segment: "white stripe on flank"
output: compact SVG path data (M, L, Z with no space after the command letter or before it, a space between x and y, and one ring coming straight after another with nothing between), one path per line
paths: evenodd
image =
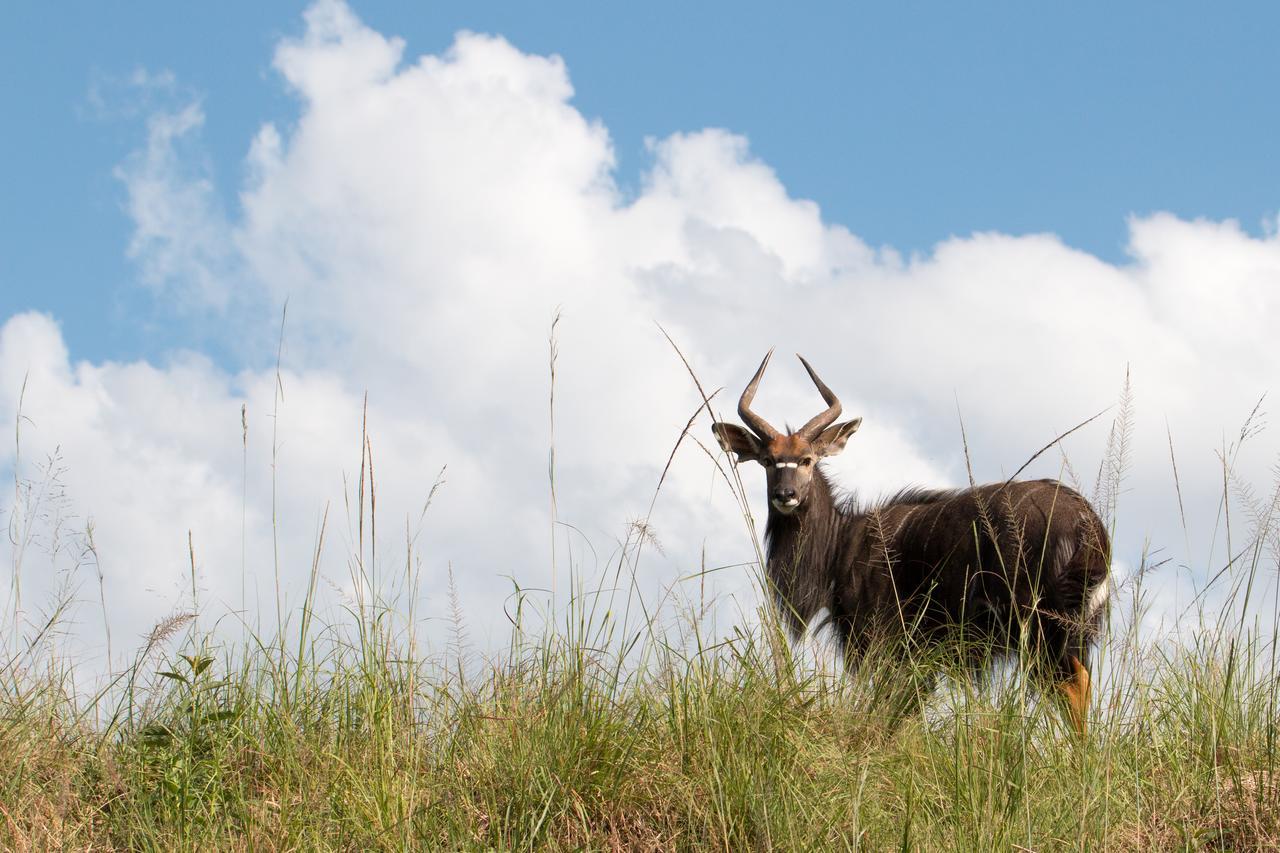
M1060 575L1065 569L1068 564L1075 555L1076 548L1076 544L1072 539L1064 537L1060 540L1055 557L1055 571Z
M1092 619L1107 602L1109 595L1109 578L1104 577L1101 583L1094 589L1090 595L1087 610L1087 618Z

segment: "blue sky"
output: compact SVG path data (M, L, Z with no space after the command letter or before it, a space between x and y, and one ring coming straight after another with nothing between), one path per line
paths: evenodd
M1189 3L770 4L766 3L525 4L356 2L353 7L371 28L406 38L408 56L443 51L459 29L502 34L522 51L565 58L581 113L602 120L614 140L620 184L631 188L652 162L644 138L719 126L743 135L794 196L818 201L826 220L844 225L871 244L924 253L945 237L989 230L1014 234L1047 231L1110 262L1124 259L1128 215L1167 210L1185 218L1237 219L1252 234L1276 211L1280 172L1280 102L1275 93L1280 7L1262 2L1213 8ZM297 112L270 60L277 39L300 31L302 3L25 3L7 4L0 34L0 105L10 130L0 136L0 154L7 166L0 216L0 317L31 308L53 313L64 326L73 355L94 359L155 357L199 332L135 285L136 270L123 254L131 229L113 168L144 141L143 112L120 81L137 69L173 73L182 92L200 97L208 117L201 141L224 201L233 211L248 141L259 125ZM92 91L105 92L107 110L94 106Z

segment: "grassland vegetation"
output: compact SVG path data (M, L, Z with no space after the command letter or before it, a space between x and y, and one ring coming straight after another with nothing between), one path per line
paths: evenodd
M241 642L226 642L201 618L198 592L145 636L131 662L87 694L57 641L73 590L67 589L36 618L18 615L22 561L59 490L56 463L18 478L10 529L12 583L0 673L0 846L9 849L403 850L408 849L718 850L775 849L1049 850L1274 849L1280 845L1275 598L1280 500L1241 482L1224 453L1223 495L1249 535L1172 636L1146 634L1141 617L1162 567L1139 557L1119 583L1101 647L1089 733L1078 737L1015 667L996 668L988 680L946 679L917 717L895 718L889 697L918 672L949 671L946 649L926 660L897 649L871 655L857 673L844 673L821 656L822 641L794 649L768 607L728 632L708 629L698 569L681 578L656 609L635 594L641 552L657 543L645 520L633 520L603 579L591 586L569 565L555 597L512 587L510 641L496 652L471 647L464 612L455 599L451 640L444 653L424 654L414 632L417 577L400 578L393 596L366 582L341 619L325 619L315 606L316 568L305 601L267 636L245 628ZM1110 524L1118 524L1131 404L1122 401L1094 495ZM349 561L356 579L370 581L376 487L363 466L353 493L362 531ZM740 502L749 547L760 552L749 509L752 494L728 460L719 459L724 482ZM90 529L75 553L92 557Z

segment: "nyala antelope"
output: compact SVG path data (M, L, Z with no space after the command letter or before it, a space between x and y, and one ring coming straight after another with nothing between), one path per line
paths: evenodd
M802 356L801 361L828 407L797 430L781 433L749 408L773 351L769 352L741 396L737 412L748 429L729 423L712 424L721 447L741 461L756 461L766 470L769 508L766 528L767 574L778 609L794 641L824 608L847 667L854 668L874 641L886 639L919 650L937 650L944 641L960 639L971 652L970 664L978 670L990 660L985 650L1012 656L1026 649L1030 673L1044 686L1056 685L1063 699L1066 718L1079 733L1085 733L1090 696L1089 647L1096 636L1108 596L1110 543L1101 519L1083 496L1056 480L1014 481L956 490L907 489L870 507L837 498L818 462L841 452L862 418L836 423L842 405Z

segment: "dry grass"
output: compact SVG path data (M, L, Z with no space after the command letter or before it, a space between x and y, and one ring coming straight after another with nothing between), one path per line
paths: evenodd
M1270 850L1280 846L1275 635L1247 625L1275 625L1277 615L1248 592L1259 573L1275 571L1261 546L1229 587L1240 592L1175 647L1129 633L1103 642L1112 677L1099 684L1092 728L1083 740L1067 732L1055 708L1041 705L1012 672L993 688L961 682L946 685L923 716L895 725L884 712L885 692L938 661L913 661L847 678L793 660L770 613L720 644L699 636L698 607L651 613L639 633L581 604L537 627L522 599L513 607L524 615L507 651L487 664L464 663L466 636L457 606L449 659L422 659L393 602L362 600L351 610L355 625L323 625L307 603L290 637L248 638L244 645L215 651L183 611L158 624L113 690L89 700L75 696L51 651L30 643L0 662L0 848L18 850L82 849L357 850L456 849L644 850L700 849L1139 850L1162 849ZM1132 396L1127 388L1098 489L1112 517L1123 474ZM357 497L362 535L353 571L363 572L376 538L362 524L375 499L371 460ZM635 572L641 547L656 547L648 519L634 519L617 571ZM1250 529L1260 544L1272 541L1277 503L1251 502ZM735 469L721 471L740 502L748 535L758 549L745 491ZM1141 607L1141 570L1127 592ZM620 600L611 613L631 612Z

